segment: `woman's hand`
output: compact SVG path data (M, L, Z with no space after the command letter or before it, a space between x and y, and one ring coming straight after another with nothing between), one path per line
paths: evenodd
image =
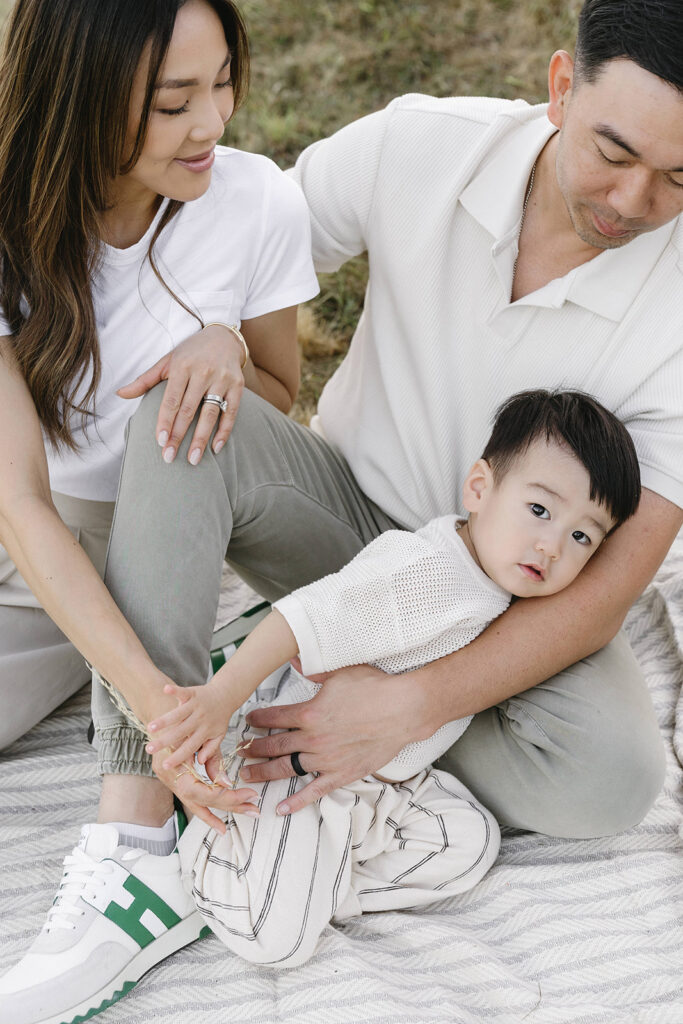
M218 425L213 441L213 450L217 453L230 435L241 399L244 383L242 365L244 350L237 337L223 325L212 324L187 338L132 382L118 390L117 394L126 399L138 398L164 379L167 383L156 426L156 436L166 462L172 462L185 435L200 406L201 411L189 450L188 459L194 466L200 461L214 429ZM219 405L211 403L202 404L206 394L216 395L227 401L227 410L221 413Z
M318 774L310 783L278 806L278 813L285 814L297 811L332 791L382 769L408 742L429 737L436 730L426 723L427 713L420 687L408 680L408 675L389 675L366 665L339 670L326 676L314 676L314 681L324 681L324 685L312 700L294 705L257 709L247 716L251 725L263 729L289 730L253 740L249 750L249 758L270 758L272 760L242 769L241 776L247 783L290 777L294 774L290 754L297 751L303 769Z
M259 812L256 805L257 793L252 789L245 788L233 790L225 778L221 778L221 760L220 752L208 760L205 766L207 773L212 780L217 780L218 785L213 787L205 783L197 781L187 767L164 769L163 762L170 751L164 749L154 755L152 761L155 774L166 787L177 796L188 811L222 834L226 833L226 825L212 810L221 810L235 814L243 813L249 816L258 816Z

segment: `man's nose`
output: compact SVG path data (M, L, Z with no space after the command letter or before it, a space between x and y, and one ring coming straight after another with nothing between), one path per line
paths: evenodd
M650 172L645 167L633 167L621 172L617 182L609 192L607 198L610 205L616 214L624 221L646 218L649 213L653 200L653 182Z

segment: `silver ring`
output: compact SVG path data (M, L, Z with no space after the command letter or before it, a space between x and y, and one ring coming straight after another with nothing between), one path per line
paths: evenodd
M297 776L302 777L308 774L303 768L300 762L298 752L294 752L290 754L290 759L292 767L294 771Z
M203 400L203 404L208 403L218 405L222 412L226 412L228 405L227 399L224 399L217 395L211 394L207 394Z

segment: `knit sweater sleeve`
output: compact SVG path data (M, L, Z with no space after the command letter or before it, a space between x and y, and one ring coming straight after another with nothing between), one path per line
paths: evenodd
M304 674L313 674L354 664L371 663L390 673L404 672L448 654L470 642L507 606L509 597L475 568L461 542L454 545L441 544L425 530L416 531L387 531L366 547L344 569L298 590L275 604L296 636Z

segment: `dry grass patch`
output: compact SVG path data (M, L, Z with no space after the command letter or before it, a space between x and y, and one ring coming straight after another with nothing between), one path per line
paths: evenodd
M538 102L546 100L547 61L554 49L573 47L581 0L432 0L428 2L380 0L242 0L254 51L252 86L246 107L239 112L228 132L228 143L268 154L284 168L292 163L302 148L356 118L381 107L402 92L423 92L435 95L492 95ZM302 316L302 387L294 415L305 423L314 409L321 388L342 359L361 310L368 263L359 258L348 263L336 276L323 275L321 295L308 306L314 313Z

